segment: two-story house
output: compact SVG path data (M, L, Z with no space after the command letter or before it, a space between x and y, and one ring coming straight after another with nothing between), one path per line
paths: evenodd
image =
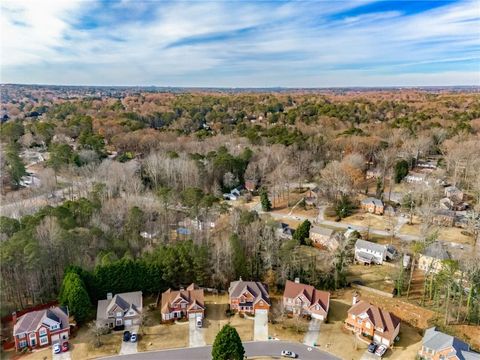
M230 309L236 311L244 313L268 312L271 303L269 298L268 289L266 285L260 282L252 281L243 281L241 278L237 281L230 282L229 291L228 289Z
M446 246L442 243L437 241L431 244L423 250L419 257L418 264L419 269L426 273L436 273L440 272L443 268L443 261L451 259L452 257Z
M134 325L140 325L141 319L141 315L143 308L143 300L141 291L134 292L122 293L114 295L113 297L111 293L107 294L107 299L98 301L97 308L97 318L96 323L97 327L102 327L106 326L110 328L115 328L124 326L127 327Z
M468 344L454 337L439 331L434 327L433 327L426 330L422 341L422 346L418 353L419 359L424 360L480 360L480 354L470 351L470 348Z
M345 324L346 328L369 338L379 344L383 344L389 347L393 345L395 338L398 336L400 328L400 320L395 316L389 312L375 306L365 301L358 301L358 295L355 295L352 307L348 311L348 315Z
M371 197L369 197L361 201L361 208L365 211L373 214L382 215L384 212L384 206L383 202L379 199Z
M204 290L193 283L185 289L181 289L177 291L173 291L169 289L162 293L161 304L161 312L162 320L165 321L177 319L184 317L192 317L199 316L203 318L205 313Z
M19 351L25 348L37 348L52 345L50 344L59 343L68 340L70 332L69 313L67 307L52 307L52 308L36 311L28 312L17 319L15 313L13 319L14 325L13 334L16 350Z
M393 258L395 250L391 247L387 246L360 239L358 239L355 244L355 260L362 263L367 264L375 263L376 264L381 264L389 258Z
M283 307L286 312L301 316L303 315L307 315L317 319L324 320L327 318L329 307L330 293L316 289L313 286L300 283L298 277L293 281L287 280L283 296Z

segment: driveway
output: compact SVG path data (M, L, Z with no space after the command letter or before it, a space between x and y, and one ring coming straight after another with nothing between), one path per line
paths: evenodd
M189 347L198 347L205 346L206 344L204 336L205 329L203 328L198 328L196 325L196 317L190 317L189 320Z
M71 360L71 351L69 350L70 351L60 353L58 354L52 354L52 359L55 360Z
M315 343L317 343L318 338L320 330L321 320L312 318L309 323L309 326L304 338L304 344L308 346L315 346Z
M139 351L137 349L138 339L137 342L132 342L128 341L128 342L123 341L123 337L122 336L122 341L121 348L119 354L122 355L131 354L135 354ZM138 335L138 330L139 326L133 326L128 329L128 331L132 332L136 332Z
M268 340L268 312L259 311L257 310L255 314L254 323L254 341L263 341Z

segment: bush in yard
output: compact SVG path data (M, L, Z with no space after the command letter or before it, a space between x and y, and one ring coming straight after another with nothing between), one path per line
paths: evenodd
M245 352L244 348L238 333L235 328L227 324L220 331L217 335L213 344L212 349L212 360L243 360Z
M305 220L302 224L300 224L293 234L293 239L300 245L305 245L306 241L309 237L309 235L311 224L309 220Z

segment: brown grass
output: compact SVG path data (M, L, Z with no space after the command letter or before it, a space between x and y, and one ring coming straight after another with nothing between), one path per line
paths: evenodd
M96 348L94 346L94 337L89 328L84 327L79 329L75 337L69 340L71 352L71 356L73 360L92 359L102 356L106 356L118 354L120 350L122 339L122 333L120 332L110 334L101 336L102 347Z
M440 240L458 243L461 244L473 244L473 238L470 236L462 234L463 229L454 227L439 227L438 237ZM400 232L401 234L416 235L421 235L420 226L421 225L417 222L415 220L413 225L406 224L402 227Z
M385 265L376 265L366 266L358 264L350 265L349 270L347 277L347 281L360 280L364 282L365 286L371 287L380 290L387 292L392 292L394 288L394 279L397 269L393 267Z
M138 351L147 351L173 348L188 347L189 339L189 329L188 322L178 324L161 324L153 326L145 326L143 329L143 333L140 337L138 344Z
M372 229L384 230L389 227L386 220L385 216L376 215L360 211L360 212L345 218L341 220L342 222L360 226L369 227Z

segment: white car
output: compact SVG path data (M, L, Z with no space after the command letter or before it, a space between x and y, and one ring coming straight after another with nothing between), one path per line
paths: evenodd
M62 351L61 347L59 343L57 343L53 345L52 349L54 354L58 354L62 352Z
M203 324L203 320L202 317L197 317L196 321L196 325L198 328L202 328Z
M291 358L297 358L298 356L297 354L291 351L284 350L281 352L281 356Z
M136 332L132 332L130 336L130 342L135 343L133 342L137 342L138 337Z
M386 346L382 344L383 345L379 345L375 351L375 355L380 356L378 357L382 357L385 353L387 350L387 346Z

